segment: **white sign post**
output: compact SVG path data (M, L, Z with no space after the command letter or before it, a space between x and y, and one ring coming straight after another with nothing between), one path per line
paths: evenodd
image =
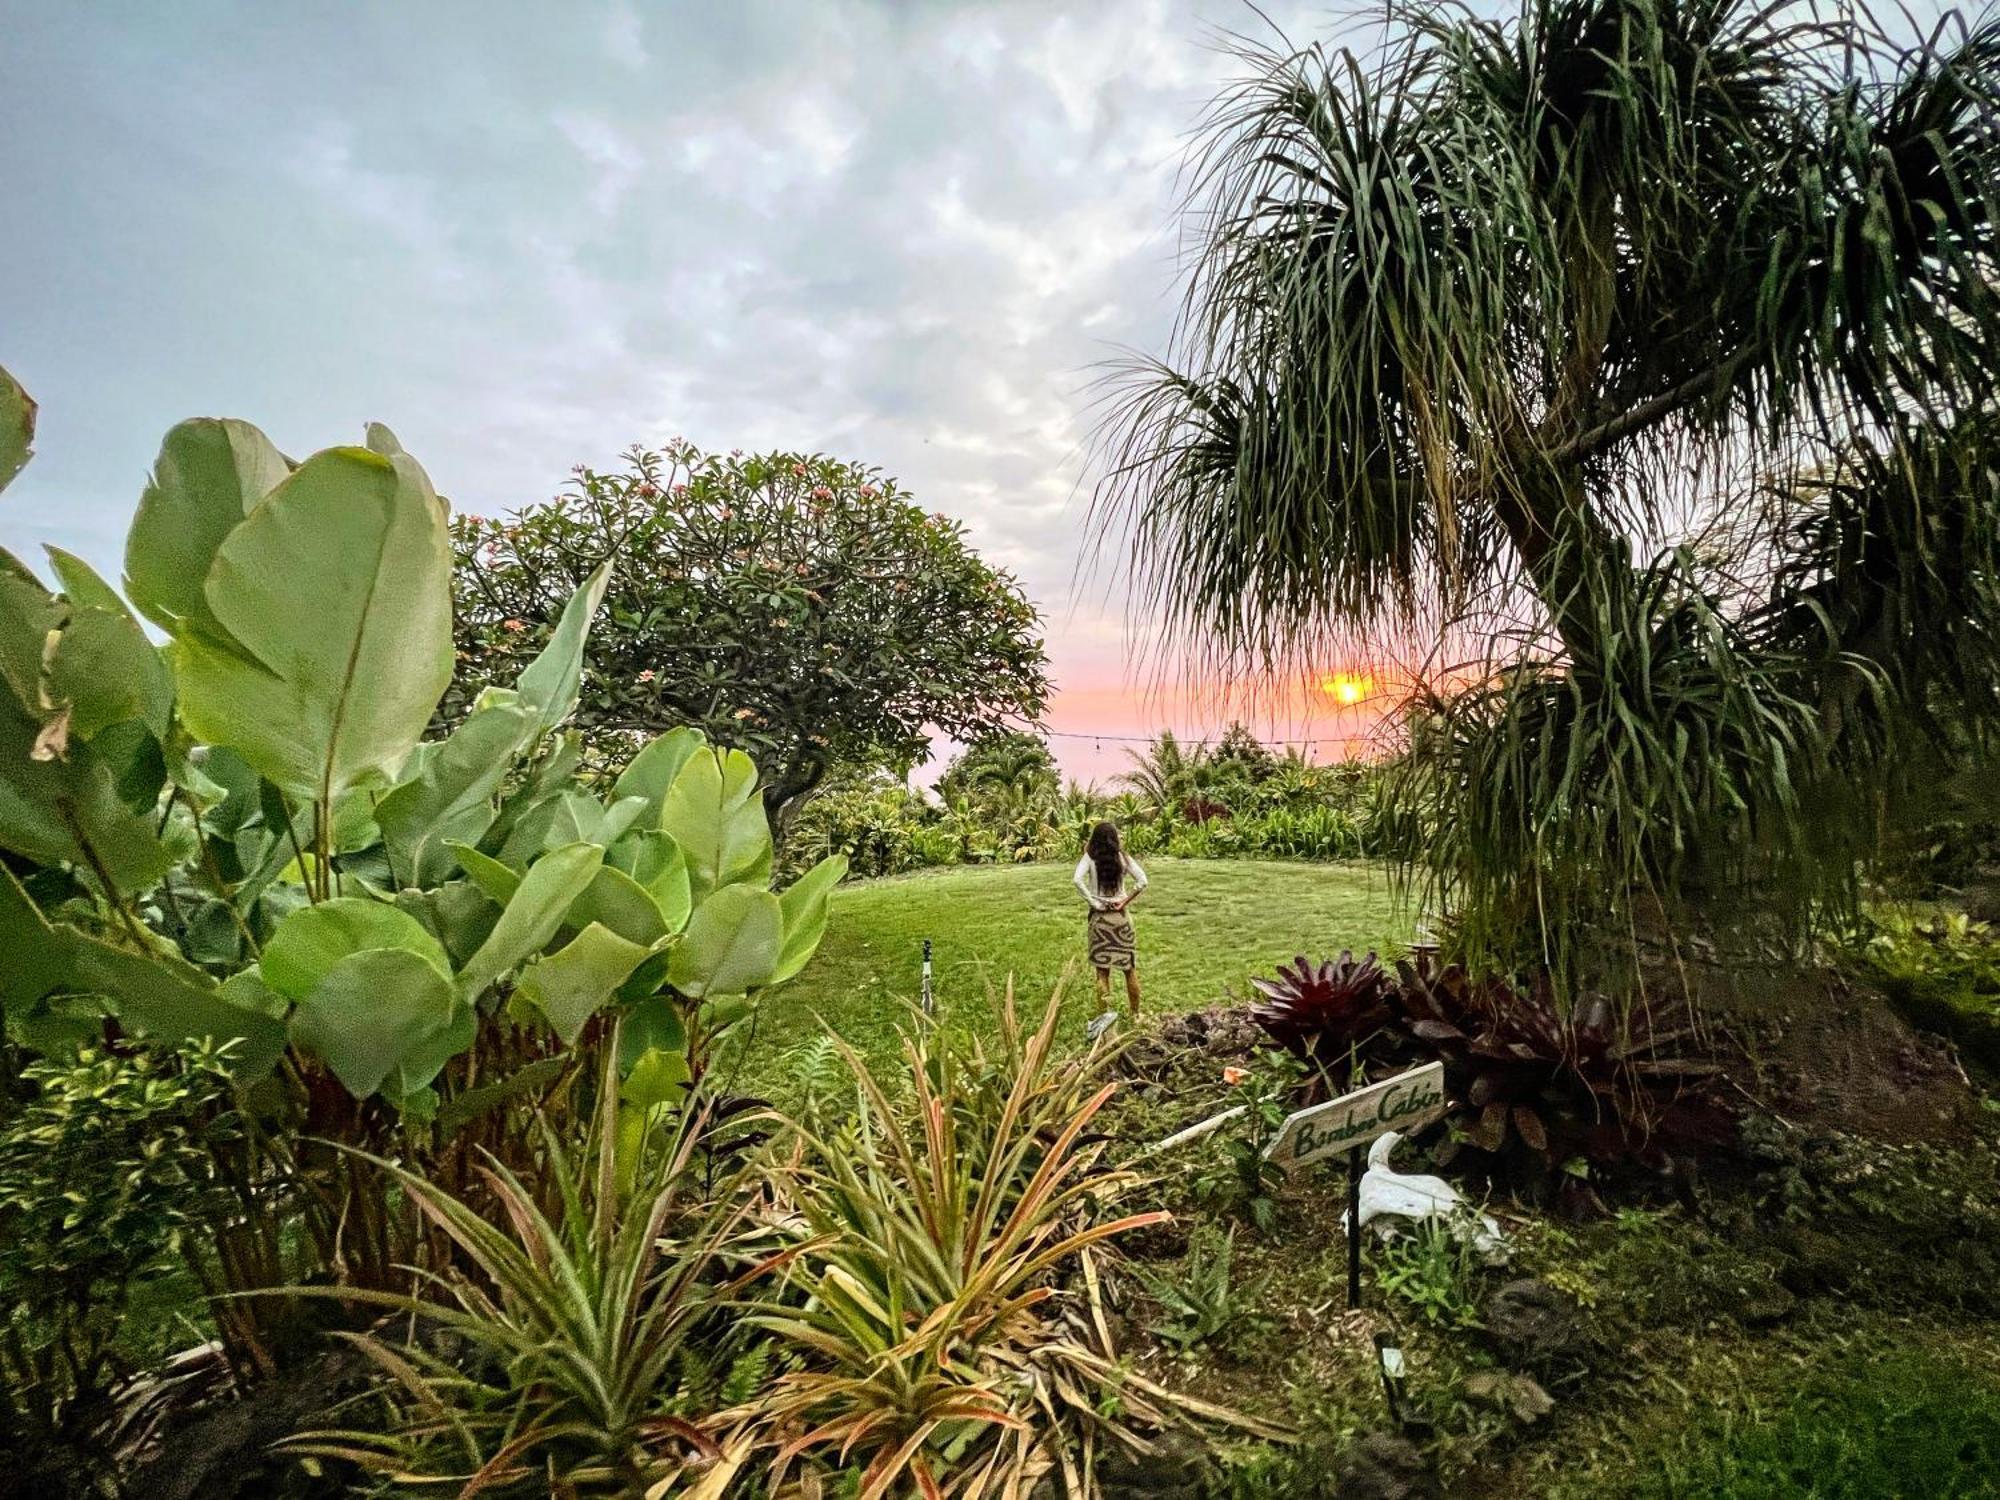
M1446 1114L1443 1063L1434 1062L1292 1114L1285 1120L1265 1153L1270 1160L1289 1170L1345 1148L1359 1150L1390 1129L1407 1134Z
M1348 1301L1350 1309L1360 1306L1360 1230L1359 1191L1365 1145L1389 1131L1410 1132L1442 1117L1447 1111L1442 1063L1434 1062L1288 1116L1266 1151L1267 1158L1289 1170L1344 1149L1348 1151Z

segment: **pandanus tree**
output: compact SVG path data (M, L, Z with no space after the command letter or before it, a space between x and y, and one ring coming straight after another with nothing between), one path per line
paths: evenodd
M1128 524L1143 598L1199 659L1260 667L1311 661L1333 641L1479 642L1478 661L1426 674L1395 796L1418 828L1413 867L1464 915L1473 944L1525 932L1547 957L1608 914L1620 925L1726 891L1779 893L1795 934L1849 890L1897 772L1993 723L1996 499L1992 413L2000 24L1948 16L1932 34L1900 40L1852 11L1727 0L1524 0L1507 20L1434 4L1393 10L1380 52L1248 48L1249 75L1212 109L1190 168L1194 254L1174 348L1115 371L1099 505Z

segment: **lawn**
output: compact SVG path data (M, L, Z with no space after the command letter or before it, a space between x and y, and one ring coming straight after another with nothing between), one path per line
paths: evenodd
M774 1087L780 1085L798 1048L828 1028L871 1055L887 1052L919 991L923 939L931 938L937 1011L947 1023L975 1028L990 1024L992 999L1012 976L1023 1006L1038 1008L1054 986L1068 976L1065 1026L1075 1039L1096 1007L1083 954L1084 907L1067 865L1041 864L937 869L845 886L835 893L825 941L806 971L765 1003L748 1070ZM1146 1011L1168 1013L1203 1007L1300 952L1317 957L1343 949L1400 952L1413 925L1377 866L1159 858L1146 862L1151 885L1133 909Z

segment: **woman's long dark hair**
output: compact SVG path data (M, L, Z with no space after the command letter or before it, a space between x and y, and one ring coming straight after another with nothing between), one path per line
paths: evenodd
M1092 828L1086 847L1087 855L1093 862L1101 895L1111 896L1116 894L1122 881L1122 848L1119 832L1112 822L1100 821Z

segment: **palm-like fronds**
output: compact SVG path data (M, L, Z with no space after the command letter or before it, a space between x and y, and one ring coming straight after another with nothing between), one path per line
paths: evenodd
M902 1109L858 1057L850 1057L859 1089L860 1119L838 1138L802 1133L785 1192L816 1242L787 1273L798 1307L758 1314L755 1321L810 1360L745 1416L745 1430L771 1452L769 1492L787 1495L801 1470L859 1466L863 1500L895 1492L958 1497L1025 1495L1043 1475L1059 1475L1066 1494L1092 1496L1091 1460L1109 1442L1145 1447L1140 1431L1191 1414L1226 1420L1230 1415L1180 1398L1115 1363L1095 1296L1097 1248L1127 1230L1163 1221L1165 1213L1117 1214L1115 1206L1138 1179L1105 1167L1088 1127L1116 1086L1098 1081L1098 1060L1053 1061L1060 993L1032 1034L1017 1023L1009 990L996 1054L913 1040L906 1049L915 1095ZM1100 1410L1097 1395L1115 1384L1126 1415L1115 1421Z
M1408 5L1395 12L1379 64L1322 49L1246 52L1253 76L1216 106L1192 180L1201 239L1173 357L1127 370L1104 431L1113 462L1098 503L1127 515L1142 590L1195 659L1296 660L1357 632L1430 632L1468 618L1482 658L1418 704L1383 819L1486 957L1527 943L1566 969L1575 938L1733 892L1777 890L1798 924L1851 894L1881 792L1950 716L2000 724L1989 645L2000 625L1990 571L2000 516L1990 404L2000 353L1993 233L2000 196L2000 19L1947 20L1906 46L1854 7L1827 18L1767 0L1524 0L1505 22L1456 6ZM1754 515L1731 560L1766 591L1715 582L1666 541L1733 515L1749 475L1792 498Z
M1747 0L1527 0L1507 24L1449 6L1407 6L1375 67L1346 52L1245 49L1250 78L1215 106L1191 180L1200 240L1177 345L1168 361L1138 361L1115 382L1104 434L1112 465L1098 502L1128 515L1142 587L1184 646L1234 656L1309 655L1331 631L1380 627L1465 600L1479 584L1521 570L1570 645L1590 626L1567 601L1622 544L1687 504L1723 459L1764 468L1912 403L1952 410L1994 375L1992 275L2000 24L1902 49L1860 19L1790 22L1796 8Z
M394 1342L386 1332L350 1336L387 1376L387 1386L369 1401L386 1400L394 1415L386 1426L305 1433L286 1444L290 1451L344 1460L404 1483L454 1487L457 1494L665 1495L716 1471L725 1455L703 1413L684 1415L676 1405L675 1367L697 1327L723 1332L717 1318L738 1290L788 1259L796 1245L745 1261L738 1255L749 1198L713 1207L684 1201L688 1163L702 1127L698 1110L683 1117L677 1141L631 1196L619 1191L615 1078L607 1076L604 1116L580 1158L546 1130L543 1161L559 1207L546 1213L526 1183L497 1163L482 1173L503 1223L413 1172L376 1161L451 1242L469 1270L430 1277L426 1296L346 1290L328 1295L379 1305L407 1317L408 1339Z

